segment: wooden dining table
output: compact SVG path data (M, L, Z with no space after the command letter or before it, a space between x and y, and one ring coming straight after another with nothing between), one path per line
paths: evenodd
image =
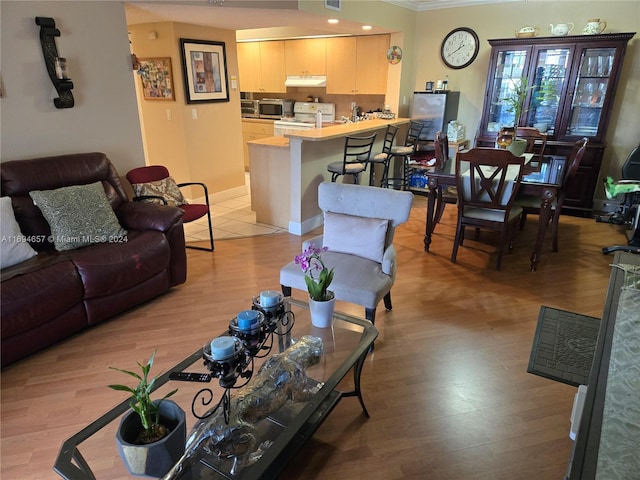
M552 205L562 184L563 174L566 161L566 156L546 155L541 160L531 154L525 154L526 159L524 174L518 194L540 197L540 212L535 245L530 260L530 271L536 271L541 256L541 252L547 229L552 213ZM426 181L425 188L409 186L409 190L415 194L427 197L426 225L424 239L424 250L429 252L433 232L436 226L435 217L436 201L441 201L443 189L452 186L456 186L455 167L455 158L449 158L445 164L434 168L413 164L408 165L409 175L419 169Z

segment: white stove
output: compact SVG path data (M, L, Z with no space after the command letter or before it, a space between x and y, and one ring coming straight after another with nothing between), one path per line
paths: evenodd
M316 128L317 112L322 112L322 123L331 123L335 121L335 104L329 103L303 102L296 102L294 105L294 117L290 118L285 118L274 122L274 136L283 136L294 131L307 130Z

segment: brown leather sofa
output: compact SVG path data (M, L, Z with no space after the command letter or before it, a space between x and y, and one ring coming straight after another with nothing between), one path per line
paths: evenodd
M1 303L1 363L2 367L165 292L171 287L186 282L186 256L182 217L183 212L178 208L130 201L116 170L104 153L82 153L0 163L1 195L10 197L16 219L24 236L41 240L30 244L38 252L37 256L1 271L0 299ZM35 206L28 192L35 190L51 190L66 186L91 184L101 182L121 226L127 230L127 241L115 243L99 243L72 250L58 252L47 238L51 235L50 227L39 208Z

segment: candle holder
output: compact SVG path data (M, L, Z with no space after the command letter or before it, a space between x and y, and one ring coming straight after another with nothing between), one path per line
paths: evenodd
M224 390L223 394L216 406L203 415L199 415L195 408L197 400L201 400L202 406L207 406L211 404L214 398L213 391L208 388L201 389L194 397L192 404L192 414L199 419L203 419L213 415L222 405L226 424L229 422L230 398L230 389L235 388L240 388L248 383L253 373L253 358L245 348L241 339L227 335L214 338L210 343L203 346L203 352L204 364L211 373L211 376L219 379L219 384ZM241 385L236 385L239 378L246 379Z
M266 291L252 298L252 309L262 314L265 318L264 329L264 340L260 346L260 349L256 350L254 354L255 358L262 358L270 354L273 344L273 334L277 335L281 338L287 336L290 332L295 322L295 314L285 308L285 296L276 292L270 291ZM266 350L261 355L257 355L260 350ZM270 296L274 292L277 296Z
M204 364L211 374L211 378L218 378L220 387L225 390L217 405L200 416L196 411L196 404L199 399L203 407L210 405L214 399L213 391L206 387L197 392L192 403L192 414L199 419L210 418L222 405L225 422L229 423L230 399L230 391L245 386L252 377L254 358L263 358L269 355L273 346L274 334L278 335L283 350L283 337L289 335L295 322L295 314L285 309L285 296L275 291L263 291L260 295L253 297L251 310L242 311L230 321L228 333L214 339L210 343L203 346L203 354ZM237 384L239 378L246 379L241 385Z
M262 349L270 329L270 325L266 316L263 312L252 309L238 313L238 316L232 319L229 324L229 333L243 342L244 347L252 357L257 356L258 352Z

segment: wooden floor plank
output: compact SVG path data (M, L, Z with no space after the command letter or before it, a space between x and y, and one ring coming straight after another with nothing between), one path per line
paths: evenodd
M490 236L467 240L459 251L457 264L449 263L455 227L455 207L447 206L442 223L436 227L430 254L423 251L425 199L416 198L410 221L397 229L398 277L392 292L393 311L379 307L376 324L380 332L374 352L366 359L363 374L364 398L372 417L366 420L356 399L344 399L280 477L284 479L380 479L421 478L454 480L507 479L559 479L564 475L570 451L569 420L575 388L526 373L539 307L545 305L597 317L601 317L612 259L600 253L603 246L624 242L624 235L617 226L598 223L591 219L562 216L560 228L560 252L552 254L548 238L537 273L528 272L529 258L533 246L537 217L531 216L517 238L514 252L504 256L502 271L495 271L496 252ZM278 289L279 268L298 254L303 238L286 234L217 241L215 253L188 250L188 282L172 291L2 370L1 377L1 475L3 479L30 480L57 478L51 467L62 441L125 398L123 394L107 389L106 384L122 382L121 374L107 367L130 368L157 348L156 372L168 369L224 329L236 313L251 306L251 297L266 289ZM112 480L118 458L103 458L98 478ZM363 308L338 301L337 310L363 317ZM294 291L294 297L304 298L304 292ZM113 441L109 434L99 441Z

